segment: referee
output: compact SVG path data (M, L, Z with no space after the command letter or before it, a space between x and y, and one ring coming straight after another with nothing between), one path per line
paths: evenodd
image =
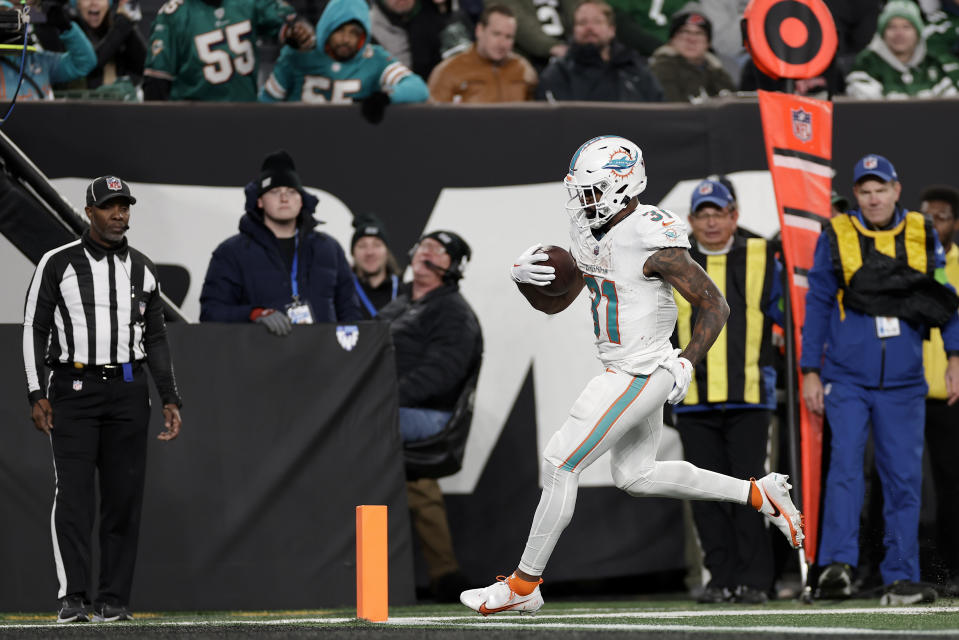
M51 438L56 483L51 520L54 556L59 587L59 622L111 621L132 619L128 606L136 556L145 473L150 400L144 360L149 366L162 399L165 430L157 436L162 441L176 438L181 427L180 402L167 341L156 266L146 256L128 246L126 238L131 207L136 201L126 183L113 175L95 179L87 188L85 211L91 225L81 238L46 253L37 266L25 300L23 352L33 423ZM91 537L94 519L94 471L100 475L100 576L93 608L88 597Z

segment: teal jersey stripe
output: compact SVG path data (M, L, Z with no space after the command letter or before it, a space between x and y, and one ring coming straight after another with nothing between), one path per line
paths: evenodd
M648 379L648 376L636 376L630 385L619 397L606 412L583 443L566 459L561 468L568 471L573 471L578 465L599 443L617 420L640 394Z

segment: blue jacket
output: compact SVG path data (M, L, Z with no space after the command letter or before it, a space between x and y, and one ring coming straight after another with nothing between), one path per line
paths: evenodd
M97 66L97 56L91 43L80 27L75 23L71 23L70 29L59 35L66 50L62 52L42 51L26 53L23 81L17 99L22 100L53 98L51 84L64 83L85 76ZM4 80L4 92L5 100L9 100L17 88L21 51L0 54L14 66L2 65Z
M820 368L823 381L841 381L871 388L893 387L911 385L925 385L923 362L923 339L927 328L900 320L900 335L883 339L878 338L875 318L845 307L845 320L841 320L837 298L839 287L827 233L823 231L817 242L813 266L808 275L809 287L806 298L805 321L802 336L802 353L800 365L804 368ZM946 350L959 350L959 318L954 314L952 320L941 329ZM945 268L945 256L937 237L935 251L936 269ZM864 226L868 226L859 209L851 209L847 215L857 216ZM897 206L894 218L894 225L902 220L906 212Z
M263 222L263 212L256 207L257 183L249 183L246 188L247 203L246 212L239 222L240 233L222 242L213 253L200 296L201 311L200 320L206 322L249 322L253 308L269 308L281 310L292 301L291 275L282 257L275 237ZM354 289L352 273L342 248L331 236L313 229L318 222L312 217L319 199L303 191L303 205L298 222L298 271L297 281L300 299L308 300L313 309L315 322L357 321L362 318Z

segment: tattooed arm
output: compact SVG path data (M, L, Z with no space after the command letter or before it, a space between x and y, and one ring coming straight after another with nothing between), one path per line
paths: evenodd
M644 264L643 271L647 277L660 277L671 285L692 305L698 309L697 319L692 331L691 340L681 355L695 365L702 359L721 331L729 314L728 304L714 283L705 272L690 256L686 249L678 248L665 248L653 253Z

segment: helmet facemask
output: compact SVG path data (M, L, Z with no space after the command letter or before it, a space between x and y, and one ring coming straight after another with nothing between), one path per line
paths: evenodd
M627 139L616 136L600 136L585 143L575 154L564 182L570 197L565 207L577 227L594 229L601 228L628 205L632 199L644 190L647 182L644 163L640 149Z

